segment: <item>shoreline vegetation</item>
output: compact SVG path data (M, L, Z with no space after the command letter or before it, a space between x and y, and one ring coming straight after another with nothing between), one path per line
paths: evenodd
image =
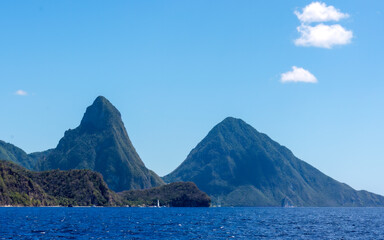
M109 189L101 174L90 170L69 170L65 171L55 170L36 172L28 170L8 161L0 160L0 206L6 207L10 206L15 207L21 206L26 207L87 207L151 207L155 206L168 207L209 207L211 201L208 195L198 189L194 183L188 182L177 182L153 188L140 190L132 190L116 193Z

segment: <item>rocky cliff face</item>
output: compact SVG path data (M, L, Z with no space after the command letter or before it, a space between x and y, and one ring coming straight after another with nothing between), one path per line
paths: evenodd
M294 156L292 152L271 139L267 135L260 133L240 119L230 117L215 126L208 134L190 153L182 164L175 170L163 178L166 182L187 181L192 181L202 190L210 195L214 204L233 206L280 206L284 205L305 206L384 206L384 197L363 191L356 191L347 185L339 182L327 176L315 168Z
M81 122L80 126L75 129L66 131L64 136L60 141L57 147L51 151L46 160L41 162L39 170L58 169L66 170L69 169L90 169L101 173L104 179L110 188L115 191L120 191L132 189L142 189L157 186L164 184L161 178L151 171L147 169L134 148L129 138L121 118L120 112L105 98L101 96L96 98L92 105L88 107Z

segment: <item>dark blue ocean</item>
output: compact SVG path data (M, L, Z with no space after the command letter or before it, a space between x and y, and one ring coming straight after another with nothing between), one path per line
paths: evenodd
M0 239L232 239L367 239L384 239L384 208L0 208Z

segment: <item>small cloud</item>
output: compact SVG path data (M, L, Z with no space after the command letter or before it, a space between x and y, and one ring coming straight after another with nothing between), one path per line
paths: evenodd
M291 82L298 82L313 83L317 83L317 80L315 76L307 70L294 66L293 66L291 71L286 72L281 74L281 81L282 83Z
M15 93L15 95L22 96L27 96L28 94L26 91L22 90L17 90Z
M300 38L295 40L295 45L300 46L310 46L326 48L331 48L335 45L342 45L349 44L353 36L352 31L347 30L338 24L330 25L319 24L315 26L302 25L296 28L301 35Z
M322 22L333 21L339 21L340 19L347 18L350 16L346 13L342 13L339 9L337 9L333 6L328 6L324 3L320 2L313 2L303 8L302 13L301 13L297 11L294 12L295 14L302 23Z

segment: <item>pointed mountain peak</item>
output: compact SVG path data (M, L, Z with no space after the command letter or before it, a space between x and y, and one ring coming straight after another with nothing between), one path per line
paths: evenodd
M89 107L92 107L106 110L113 111L118 111L111 103L108 99L103 96L98 96L94 101L92 105Z
M56 147L41 164L40 170L59 169L65 170L70 169L87 169L94 170L101 173L108 186L114 191L118 191L147 188L164 184L160 177L153 172L146 168L139 156L130 140L121 117L120 112L105 98L100 96L95 99L92 105L87 108L79 127L65 132L64 136Z
M107 104L111 105L111 104L108 99L107 99L103 96L99 96L94 100L93 105L98 104Z
M103 96L98 96L95 100L92 105L87 108L80 125L83 130L89 131L98 130L102 130L112 126L116 124L120 125L122 124L121 115L119 111Z

